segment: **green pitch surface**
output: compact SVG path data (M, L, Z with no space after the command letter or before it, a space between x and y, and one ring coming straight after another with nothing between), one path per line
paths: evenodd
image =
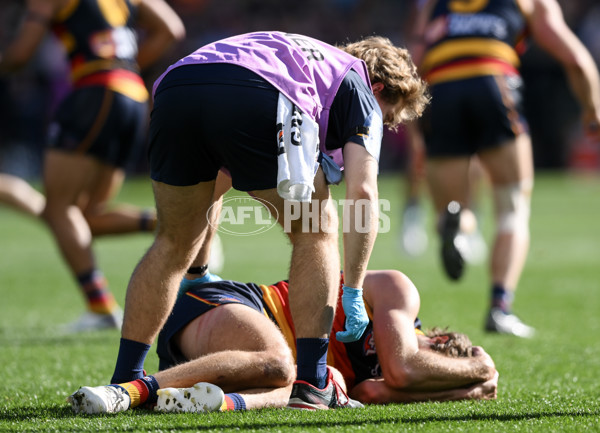
M532 341L483 333L482 328L488 297L488 283L485 265L471 266L458 284L447 281L443 275L438 258L438 243L430 231L430 245L425 255L415 260L406 256L397 247L402 197L401 176L382 176L380 195L391 200L391 232L380 234L371 262L371 268L399 268L409 275L420 290L422 301L421 319L426 326L442 325L468 333L475 344L481 345L494 357L500 376L497 401L373 406L361 410L314 413L280 410L194 415L167 415L138 410L111 416L73 416L64 398L82 385L103 385L112 375L119 339L117 331L96 332L78 336L57 336L56 326L74 319L83 311L84 303L65 267L46 228L38 222L0 206L0 431L113 431L117 432L152 431L266 431L279 432L400 431L579 432L600 430L600 179L544 174L537 176L532 211L532 246L515 305L516 312L539 332ZM276 227L263 234L245 237L221 234L227 260L221 276L228 278L269 283L285 278L289 248ZM109 280L118 300L122 303L131 271L152 240L150 234L98 239L95 243L97 260ZM146 206L152 206L151 190L145 178L128 181L119 199ZM486 237L491 235L490 202L487 197L482 204ZM150 373L158 366L155 353L150 354L145 367ZM433 221L428 207L430 228Z

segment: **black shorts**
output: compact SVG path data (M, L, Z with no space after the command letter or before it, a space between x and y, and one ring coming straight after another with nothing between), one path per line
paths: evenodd
M423 129L428 157L463 156L471 155L487 148L495 147L515 137L526 130L526 124L522 115L521 98L521 79L517 76L484 76L435 84L430 87L432 100L431 105L426 111L421 122Z
M228 304L242 304L262 313L265 308L262 300L263 294L260 287L252 283L245 284L233 281L220 281L199 285L181 295L178 299L168 319L159 335L157 345L157 352L160 360L159 369L164 370L180 363L186 361L179 351L172 343L173 336L190 322L205 313L221 305Z
M91 86L77 89L70 93L60 105L50 128L49 147L75 153L91 155L106 163L117 167L124 168L136 162L141 155L145 144L147 130L148 114L147 102L139 102L119 93L102 86Z
M233 187L241 191L261 190L275 188L277 184L277 155L276 114L279 92L268 82L250 70L232 64L203 64L181 66L170 71L163 79L156 90L150 126L149 160L152 180L176 186L187 186L215 179L220 168L226 168L231 175Z

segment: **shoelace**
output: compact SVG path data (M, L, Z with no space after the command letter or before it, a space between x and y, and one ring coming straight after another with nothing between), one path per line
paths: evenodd
M339 385L338 383L333 380L332 381L332 382L334 389L335 393L336 391L336 396L338 404L343 406L344 405L348 404L349 400L348 396L347 395L344 391Z
M112 386L108 386L107 394L109 401L109 403L111 403L113 408L117 406L120 403L124 403L125 399L124 392L116 387Z

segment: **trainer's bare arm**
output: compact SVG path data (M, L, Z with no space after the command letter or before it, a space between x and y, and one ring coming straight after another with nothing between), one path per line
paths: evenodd
M582 108L584 126L589 134L596 140L600 140L600 80L598 70L594 61L589 52L568 26L565 21L560 7L556 0L518 0L527 18L529 27L533 38L541 47L561 63L566 72L569 83Z
M357 288L363 287L363 282L373 245L377 234L378 216L378 196L377 177L378 169L377 162L364 147L349 141L344 147L344 173L346 188L346 203L343 209L343 221L344 233L343 237L344 247L344 262L345 284L350 287ZM364 213L357 215L356 209L361 209Z
M493 379L496 374L495 366L490 356L482 349L475 350L473 358L451 358L419 346L419 342L414 329L414 321L420 308L420 299L416 288L407 276L398 271L368 271L364 285L366 302L373 308L373 327L376 347L385 385L392 389L415 392L426 392L450 390L480 384Z
M15 36L8 46L0 54L0 73L10 73L16 71L25 65L33 56L47 33L50 24L54 16L61 6L63 0L28 0L23 21Z

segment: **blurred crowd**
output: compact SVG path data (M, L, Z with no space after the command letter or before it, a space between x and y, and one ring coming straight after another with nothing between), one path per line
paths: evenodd
M410 36L411 10L416 0L305 0L298 2L283 0L170 0L170 4L182 17L187 29L187 37L167 59L143 74L149 85L171 63L202 45L223 37L257 30L278 30L306 34L333 44L371 34L387 35L394 43L404 45ZM0 78L0 170L28 178L39 177L43 147L50 114L69 86L66 66L57 43L49 36L33 61L17 75ZM522 72L526 85L525 110L530 123L536 166L540 168L564 168L574 165L594 165L599 163L598 150L591 149L581 137L578 121L578 107L569 91L561 67L532 44L523 59ZM600 65L600 3L596 0L559 0L567 22L588 48ZM19 23L24 7L24 0L0 0L0 50L7 44ZM382 152L388 153L381 170L403 170L406 162L406 144L402 131L386 136ZM145 170L145 161L140 161L139 166L131 169L141 171Z

